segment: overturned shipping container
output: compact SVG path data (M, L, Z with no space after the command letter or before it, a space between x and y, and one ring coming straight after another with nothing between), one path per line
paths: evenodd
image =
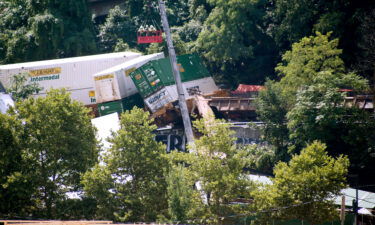
M135 94L139 92L138 91L129 75L134 71L151 60L155 60L159 59L164 58L164 53L157 53L155 54L147 55L139 57L97 73L92 76L95 82L95 92L97 103L103 103L107 102L120 100Z
M146 105L152 112L155 112L166 104L178 100L178 96L170 62L168 58L155 60L148 63L133 72L129 73L136 87L143 98ZM202 63L198 55L194 54L188 54L188 55L177 56L177 60L181 76L181 78L186 99L192 98L195 94L207 94L212 93L218 90L218 88L207 70Z
M69 58L51 60L3 65L0 66L0 80L4 85L5 87L9 87L12 78L15 74L24 73L28 73L30 82L36 82L44 89L35 96L41 96L45 95L47 90L51 88L66 88L71 94L71 98L79 101L86 105L96 104L94 82L92 75L106 69L120 64L141 56L141 53L127 52L121 52L119 53L114 53L88 56Z

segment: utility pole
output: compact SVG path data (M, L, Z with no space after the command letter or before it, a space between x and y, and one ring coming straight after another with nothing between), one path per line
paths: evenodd
M354 207L354 211L355 217L354 224L356 225L360 224L358 222L358 211L359 207L358 196L358 187L356 187L356 192L355 205L352 207ZM358 184L358 181L357 182Z
M159 8L163 26L164 31L166 35L166 39L169 53L170 62L172 66L172 69L177 89L179 105L183 121L185 133L187 140L188 144L194 144L194 138L192 130L191 122L187 106L183 88L182 85L179 69L178 70L176 55L171 36L169 25L167 18L164 0L159 0Z

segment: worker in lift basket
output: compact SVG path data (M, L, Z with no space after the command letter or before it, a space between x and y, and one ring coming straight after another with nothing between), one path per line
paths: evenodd
M143 28L142 24L138 30L138 32L143 33L146 31L144 27Z
M149 30L151 32L155 32L156 30L156 28L152 25L150 25Z

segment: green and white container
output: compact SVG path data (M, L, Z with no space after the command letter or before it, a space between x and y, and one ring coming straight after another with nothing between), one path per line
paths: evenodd
M133 79L134 83L140 94L144 99L146 106L153 112L155 112L166 104L177 100L178 96L170 62L169 63L169 58L162 59L151 61L147 63L130 74L130 77ZM177 60L180 71L182 83L186 99L192 98L197 94L207 94L218 90L218 88L207 70L202 63L199 57L195 54L178 56Z
M95 82L95 90L96 99L98 103L102 103L112 101L121 100L121 99L138 93L138 91L129 75L133 71L150 61L153 60L164 58L164 53L157 53L155 54L147 55L139 57L116 66L102 71L93 75L93 78Z

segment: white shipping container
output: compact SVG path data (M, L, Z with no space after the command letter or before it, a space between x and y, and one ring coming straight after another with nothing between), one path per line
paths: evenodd
M212 93L219 90L214 81L212 77L207 77L205 78L199 79L182 83L183 88L186 100L193 98L197 94L201 94L203 95ZM144 100L146 104L151 111L151 112L155 112L166 104L172 102L178 100L178 96L177 92L176 85L171 85L162 89Z
M100 72L93 75L93 80L95 80L95 91L96 99L97 103L101 103L111 101L119 100L132 95L138 93L137 89L129 74L138 68L150 61L162 58L164 58L164 53L157 53L155 54L147 55L136 58L119 65L113 67Z
M29 82L37 82L43 89L40 93L36 94L35 97L45 95L47 90L51 88L65 88L71 93L71 97L87 105L96 104L94 82L91 75L103 70L120 64L141 56L141 53L127 52L122 52L118 53L114 53L88 56L49 60L5 65L0 66L0 81L5 87L9 87L13 75L25 72L30 75Z

